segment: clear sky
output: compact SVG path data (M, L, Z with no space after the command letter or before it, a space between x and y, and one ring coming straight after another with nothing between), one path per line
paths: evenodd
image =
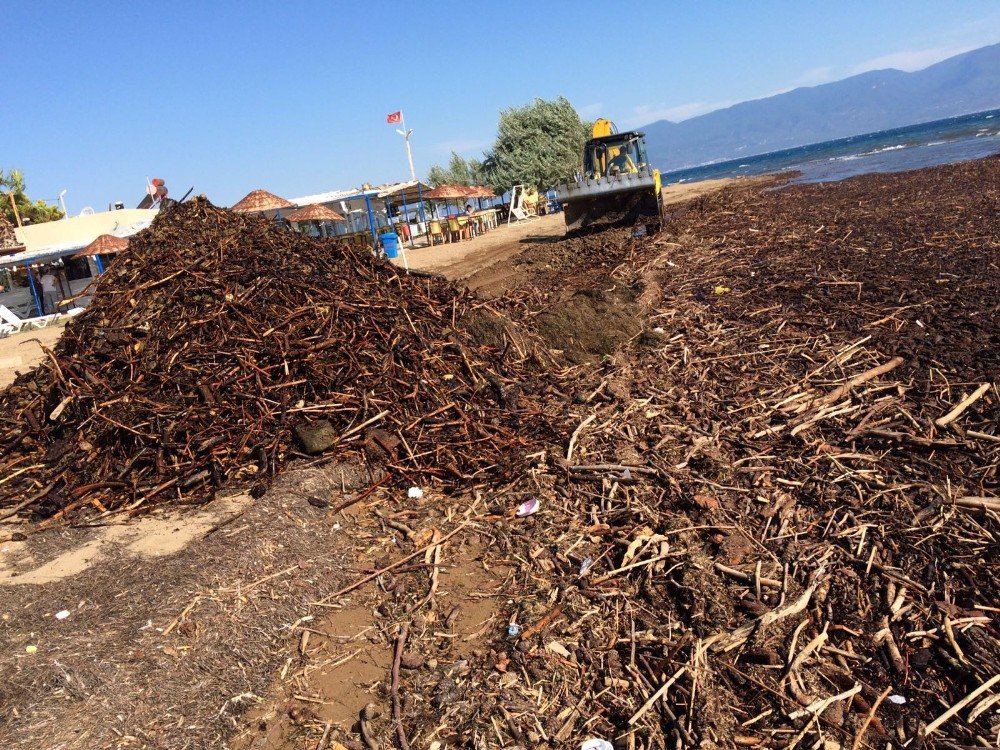
M994 0L904 0L636 2L450 2L256 2L33 2L6 2L0 10L0 60L5 71L0 119L0 167L23 169L31 197L54 201L63 188L71 215L88 205L102 211L114 199L137 204L148 177L163 177L175 198L192 186L220 205L230 205L252 189L263 188L286 197L409 178L402 138L385 121L386 114L401 108L414 131L413 146L418 177L454 150L466 156L478 155L493 141L499 109L563 94L587 117L606 116L627 127L692 116L718 107L885 66L914 70L962 51L1000 41L1000 4Z

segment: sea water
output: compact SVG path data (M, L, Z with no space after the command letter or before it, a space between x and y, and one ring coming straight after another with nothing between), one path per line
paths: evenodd
M709 164L665 173L665 183L685 182L745 175L759 175L787 171L796 171L802 173L793 182L818 182L835 181L870 172L895 172L976 159L1000 152L1000 109L798 147L765 154Z

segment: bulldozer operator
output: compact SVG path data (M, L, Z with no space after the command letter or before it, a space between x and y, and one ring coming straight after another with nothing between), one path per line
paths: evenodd
M608 174L627 173L636 172L637 169L628 152L628 143L620 145L617 155L610 160L608 167Z

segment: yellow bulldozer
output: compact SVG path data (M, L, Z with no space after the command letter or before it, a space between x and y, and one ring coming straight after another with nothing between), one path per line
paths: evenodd
M662 206L661 180L659 170L651 168L646 155L645 134L637 131L618 132L613 122L599 118L594 124L591 139L586 142L583 155L583 171L572 180L556 187L556 199L562 205L568 231L590 227L643 224L649 232L658 230L661 224Z

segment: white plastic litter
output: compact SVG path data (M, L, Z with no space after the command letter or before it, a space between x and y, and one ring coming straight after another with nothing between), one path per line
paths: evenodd
M70 612L67 610L61 610L54 615L57 620L64 620L70 616Z
M409 499L419 499L423 497L424 491L419 487L415 486L411 486L408 490L407 494Z
M888 700L892 703L899 705L905 704L907 701L906 697L896 694L888 696Z
M586 740L581 746L580 750L614 750L613 745L609 742L603 739L594 738Z
M540 506L540 501L536 498L534 498L521 504L516 511L516 517L524 517L529 516L537 512Z

